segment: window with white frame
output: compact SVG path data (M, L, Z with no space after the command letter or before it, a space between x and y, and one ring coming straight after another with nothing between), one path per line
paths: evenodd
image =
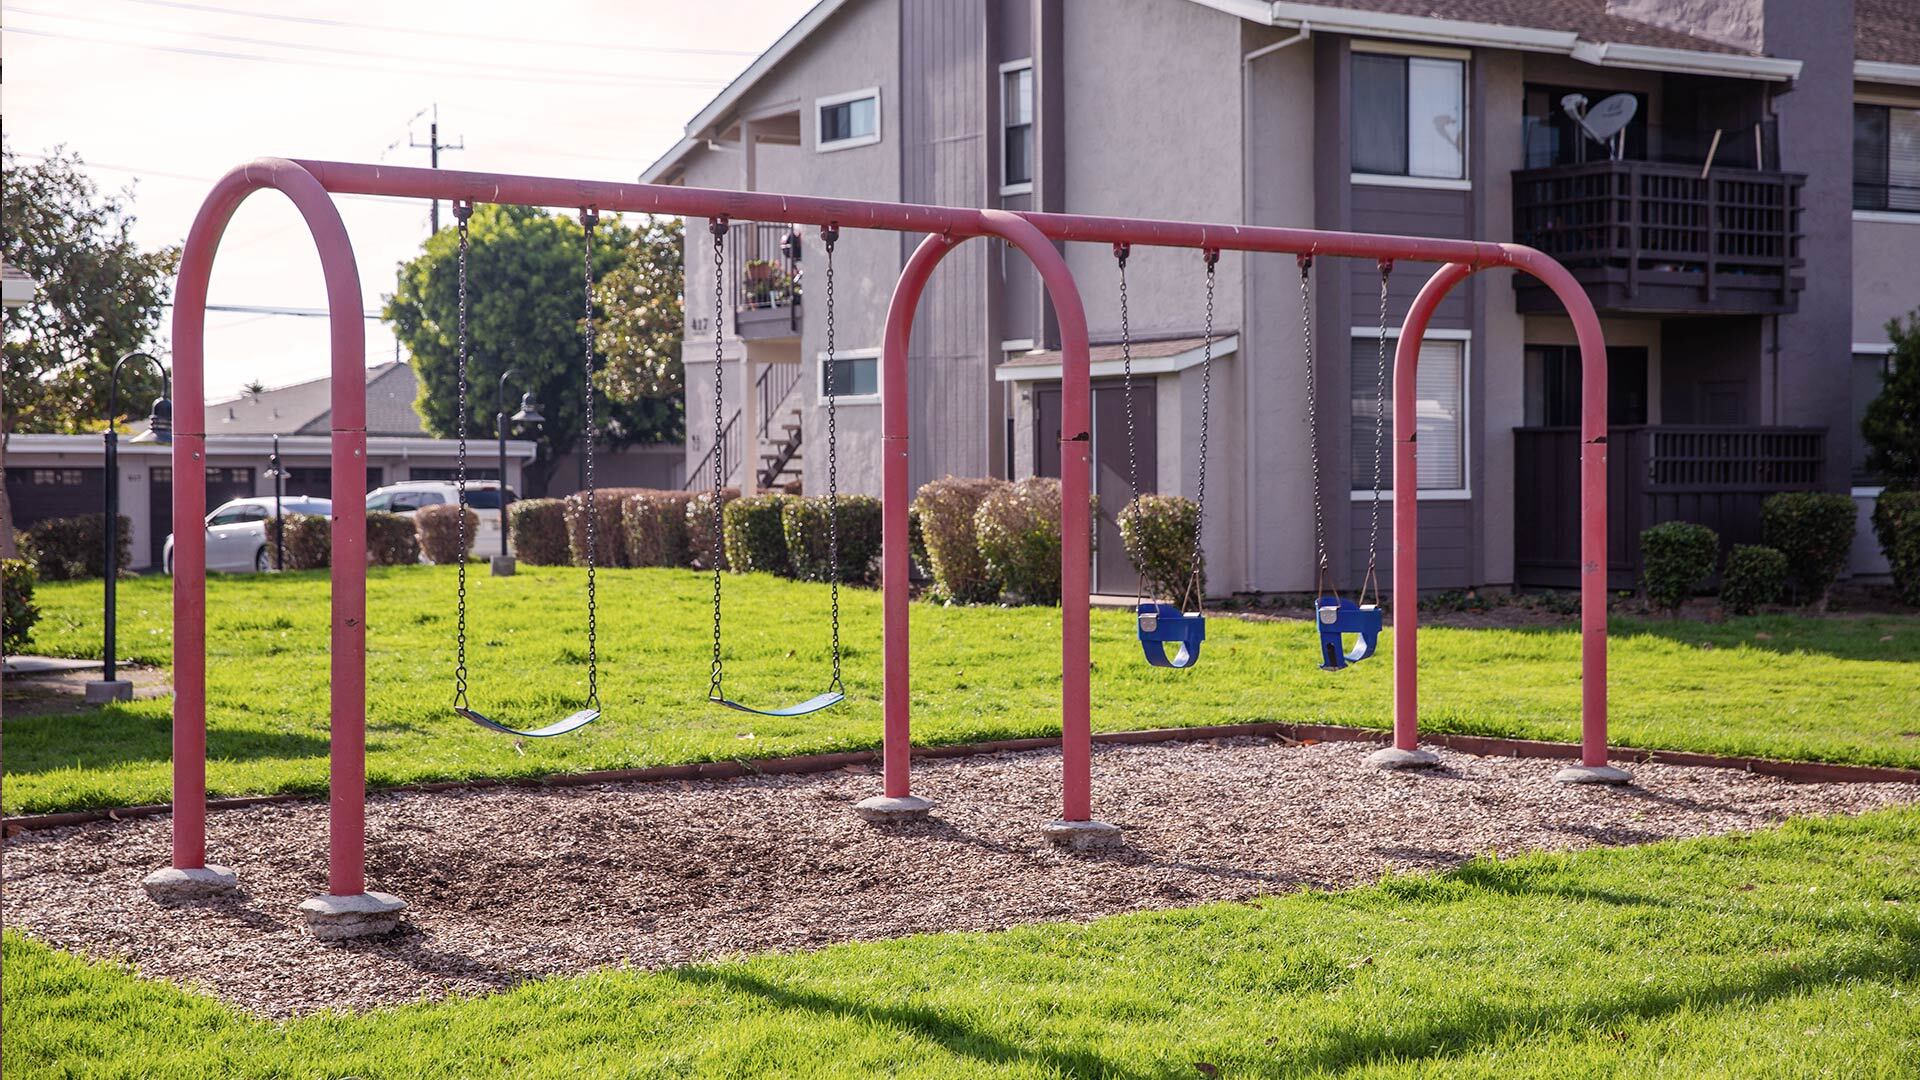
M1431 493L1463 494L1467 491L1466 462L1467 416L1466 386L1468 341L1463 338L1437 338L1431 330L1422 344L1418 368L1416 400L1419 490ZM1377 328L1355 328L1351 342L1351 488L1357 492L1371 491L1374 477L1376 389L1385 394L1380 479L1382 490L1392 490L1392 369L1395 340L1388 338L1387 386L1377 386Z
M1033 69L1031 58L1007 63L1001 66L1002 92L1002 164L1001 195L1029 193L1032 189L1034 154L1033 140L1034 120Z
M830 363L834 396L840 401L878 400L880 395L879 368L880 349L840 350ZM829 363L826 353L819 354L819 400L824 402L828 385Z
M1354 51L1351 70L1351 170L1358 175L1444 181L1465 181L1465 60L1445 57Z
M816 103L816 149L823 152L873 144L880 140L880 99L878 87L820 98Z

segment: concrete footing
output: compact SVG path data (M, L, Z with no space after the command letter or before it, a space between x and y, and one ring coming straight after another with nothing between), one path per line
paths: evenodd
M908 795L899 797L877 796L866 799L856 804L854 810L863 820L876 824L889 824L922 820L927 816L933 804L929 800L916 796Z
M1388 747L1374 752L1367 757L1366 762L1372 767L1384 770L1407 770L1437 767L1440 763L1439 758L1431 752L1423 749L1406 750L1395 747Z
M1075 851L1087 851L1108 850L1122 846L1124 842L1121 828L1112 824L1095 820L1073 821L1058 819L1045 824L1042 829L1043 835L1053 844Z
M512 556L501 556L497 555L490 558L490 567L492 576L514 576L517 568L517 560Z
M117 679L115 680L93 680L84 684L84 703L90 705L102 704L119 701L131 701L133 697L133 684L130 680Z
M333 941L375 936L392 932L399 927L406 903L393 895L371 891L360 894L343 896L327 894L311 898L298 905L315 940Z
M151 899L162 904L186 903L229 894L238 890L238 880L234 871L220 866L209 865L197 868L182 868L168 867L152 872L143 881L143 887Z
M1554 779L1557 783L1578 784L1626 785L1632 782L1632 775L1623 769L1604 765L1600 766L1572 765L1563 768L1556 773Z

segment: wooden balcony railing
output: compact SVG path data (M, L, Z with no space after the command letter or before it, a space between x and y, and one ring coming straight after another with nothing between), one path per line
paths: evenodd
M1517 242L1538 248L1569 267L1601 311L1623 313L1788 313L1795 310L1800 287L1800 192L1805 176L1769 170L1715 168L1703 175L1700 166L1633 161L1603 161L1514 172L1514 234ZM1519 311L1559 313L1560 307L1548 291L1530 279L1516 278Z

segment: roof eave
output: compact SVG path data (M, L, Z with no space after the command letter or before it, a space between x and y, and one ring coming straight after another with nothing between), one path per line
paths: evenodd
M1854 66L1854 77L1858 80L1906 86L1920 86L1920 64L1910 64L1880 61L1856 60Z

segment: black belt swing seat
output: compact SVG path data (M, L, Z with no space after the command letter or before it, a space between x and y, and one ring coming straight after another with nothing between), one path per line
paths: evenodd
M542 739L568 734L598 719L602 715L597 690L596 578L597 549L593 446L596 439L593 379L596 339L593 314L593 235L598 213L591 208L582 210L585 294L584 340L585 344L585 490L588 500L586 519L587 586L588 690L586 706L555 722L535 728L520 728L495 720L471 707L467 699L466 640L467 511L466 450L468 399L468 315L467 266L470 243L468 222L473 204L457 201L453 207L458 233L458 462L457 469L459 558L458 563L458 617L454 709L457 714L486 729L516 737ZM505 529L505 502L502 498L500 511Z
M822 387L827 405L828 441L829 578L831 593L832 670L827 690L796 704L770 709L757 708L728 697L723 689L722 620L723 495L725 475L721 449L725 439L723 326L724 248L730 223L724 215L709 222L713 243L715 331L714 390L715 400L714 423L709 564L712 570L713 638L708 701L743 713L771 717L799 717L829 708L845 700L841 669L837 471L837 426L835 380L834 253L838 237L838 224L828 224L820 230L826 257L825 310L827 345ZM755 467L742 456L742 470ZM792 238L798 251L798 236Z

